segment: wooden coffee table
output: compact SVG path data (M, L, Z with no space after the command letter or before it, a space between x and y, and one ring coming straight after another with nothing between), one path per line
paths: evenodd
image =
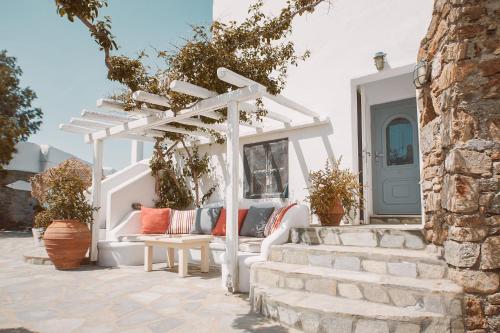
M188 272L188 259L189 249L200 248L201 252L201 273L209 273L209 243L212 238L212 235L189 235L181 236L173 235L169 237L161 237L151 240L145 240L145 253L144 268L147 272L152 270L153 256L153 247L161 247L167 249L167 267L172 268L174 265L174 249L178 249L178 273L179 277L186 277Z

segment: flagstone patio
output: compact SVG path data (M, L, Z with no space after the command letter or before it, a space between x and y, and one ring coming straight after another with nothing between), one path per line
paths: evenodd
M226 295L221 287L220 272L201 274L198 267L189 268L192 275L184 279L178 278L176 269L166 270L165 264L155 265L152 272L145 272L142 267L110 268L103 268L95 266L84 266L76 271L56 271L52 265L36 265L24 263L22 254L31 247L33 241L30 234L22 233L0 232L0 332L90 332L94 333L109 332L263 332L292 332L292 331L264 318L251 313L246 295Z

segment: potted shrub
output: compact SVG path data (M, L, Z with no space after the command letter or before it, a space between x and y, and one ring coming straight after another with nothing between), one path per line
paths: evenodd
M91 240L91 235L88 225L92 223L94 209L88 202L86 195L91 184L91 172L89 167L76 159L69 159L41 174L35 176L31 179L32 189L32 194L39 202L42 208L35 217L35 227L44 229L43 238L47 253L57 269L77 269L89 248Z
M333 226L339 225L345 213L347 220L351 220L356 216L357 210L360 206L361 194L361 186L356 175L348 170L343 170L339 169L340 159L332 162L327 161L324 169L310 173L309 178L310 183L308 200L310 203L312 212L318 216L322 225Z

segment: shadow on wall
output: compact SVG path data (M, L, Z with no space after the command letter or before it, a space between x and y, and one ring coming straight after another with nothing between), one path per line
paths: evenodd
M288 138L290 147L294 149L289 149L289 168L293 168L299 166L304 188L296 188L295 191L300 191L309 186L309 172L323 167L326 160L335 156L329 137L333 134L333 128L331 122L319 126L293 130L283 133L277 133L244 139L240 139L242 145L283 138ZM225 145L213 145L203 151L214 152L211 157L211 161L214 171L202 180L202 192L204 193L214 184L218 185L215 191L209 201L209 203L221 203L225 200L224 191L226 181L229 177L225 155ZM311 143L304 143L304 141L317 138L322 143L315 142L311 146ZM298 176L298 172L290 170L289 177ZM239 184L243 184L243 173L240 169ZM257 201L270 200L268 199L243 199L249 202L256 200ZM313 161L306 156L312 154L318 157ZM240 149L240 160L243 160L243 151ZM280 198L275 198L270 201L275 201Z

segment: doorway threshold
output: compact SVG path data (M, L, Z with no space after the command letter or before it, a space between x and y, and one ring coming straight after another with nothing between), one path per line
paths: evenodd
M370 225L409 225L407 224L416 225L422 225L422 215L371 215L370 218Z

